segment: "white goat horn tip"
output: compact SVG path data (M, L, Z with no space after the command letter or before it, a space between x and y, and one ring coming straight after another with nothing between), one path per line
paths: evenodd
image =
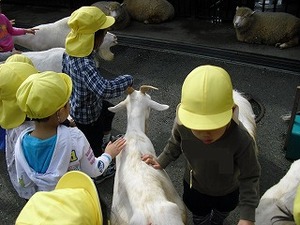
M153 86L147 85L143 85L140 87L140 91L145 94L149 89L152 89L157 90L159 89Z

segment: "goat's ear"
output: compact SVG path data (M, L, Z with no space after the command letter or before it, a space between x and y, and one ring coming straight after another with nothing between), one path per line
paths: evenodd
M112 107L109 107L108 110L115 113L125 108L126 108L126 104L125 100Z
M157 90L159 89L153 86L147 85L142 85L140 88L141 93L145 94L145 93L151 89L156 90Z
M163 111L168 109L170 107L167 105L158 103L152 100L150 100L149 103L149 107L158 111Z

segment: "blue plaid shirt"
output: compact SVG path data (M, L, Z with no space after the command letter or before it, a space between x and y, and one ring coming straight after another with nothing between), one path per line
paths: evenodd
M74 57L67 55L69 54L64 53L62 63L63 67L62 72L68 74L72 78L73 88L70 100L71 107L70 114L76 122L83 124L90 124L96 121L99 117L101 112L102 106L102 100L107 99L114 98L120 96L127 88L127 87L132 85L133 81L133 77L129 75L122 75L112 80L107 80L101 75L96 67L94 59L93 54L86 57Z

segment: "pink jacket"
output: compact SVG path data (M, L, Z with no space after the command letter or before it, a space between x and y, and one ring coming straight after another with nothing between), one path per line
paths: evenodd
M5 52L12 51L14 47L14 44L12 36L15 36L27 34L23 28L17 28L13 27L11 23L7 17L3 14L0 14L0 52Z

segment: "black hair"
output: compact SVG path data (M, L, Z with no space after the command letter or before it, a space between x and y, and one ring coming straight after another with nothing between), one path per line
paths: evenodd
M100 37L104 38L105 35L107 30L105 29L101 29L95 32L95 39Z
M47 118L43 118L39 119L35 118L29 119L32 121L41 122L45 122L49 121L49 118L51 117L45 117Z

